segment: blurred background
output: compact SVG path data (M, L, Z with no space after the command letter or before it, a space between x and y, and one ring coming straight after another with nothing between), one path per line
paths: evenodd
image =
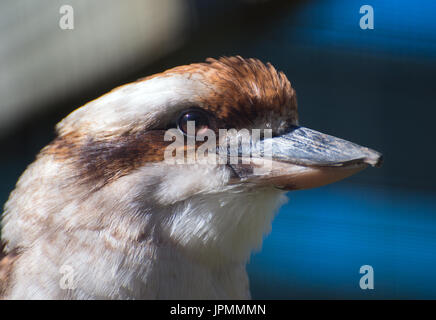
M10 0L0 2L0 190L0 203L4 204L20 175L33 160L39 150L54 138L54 125L73 110L117 86L177 65L202 61L206 58L238 54L244 57L256 57L285 72L297 91L302 125L370 147L383 153L386 161L381 169L368 169L339 183L312 190L289 193L289 202L280 211L260 252L253 255L248 267L253 297L261 299L316 298L339 299L436 298L436 175L435 164L436 73L436 1L330 0L295 1L263 0L228 1L220 0L96 0L90 1L68 0ZM74 30L62 30L59 25L61 5L69 4L74 9ZM359 285L361 265L371 265L374 270L374 290L362 290ZM361 29L359 8L367 4L374 8L374 29Z

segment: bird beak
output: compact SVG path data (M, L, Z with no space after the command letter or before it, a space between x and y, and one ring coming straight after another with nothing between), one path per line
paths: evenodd
M377 167L381 166L382 160L382 155L375 151L348 141L302 127L294 126L290 131L281 136L265 138L250 145L251 153L263 155L262 161L258 158L252 158L249 164L231 165L239 179L246 180L257 183L271 185L284 190L306 189L320 186L340 180L358 172L369 165ZM270 160L266 157L269 150Z

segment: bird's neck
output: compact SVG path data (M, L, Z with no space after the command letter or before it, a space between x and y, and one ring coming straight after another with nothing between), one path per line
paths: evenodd
M155 239L166 241L174 245L184 254L193 260L213 268L219 268L223 265L245 265L249 258L252 251L260 248L264 237L270 230L272 220L278 208L286 199L282 191L274 189L266 189L240 193L234 190L220 193L192 197L170 208L170 212L158 212L159 217L171 216L171 219L160 219L159 228L154 229L158 235Z
M269 230L274 214L285 197L281 191L271 189L247 191L230 190L223 192L198 195L167 205L157 205L155 201L148 201L147 194L143 194L120 179L119 183L107 187L89 196L84 196L75 192L50 192L51 188L46 188L46 194L42 194L35 181L35 190L30 198L19 187L8 202L8 212L3 235L11 249L18 247L24 248L14 268L15 286L11 288L9 297L24 298L154 298L249 298L248 281L245 266L253 250L260 247L263 237ZM69 270L73 270L74 289L64 289L60 286ZM40 209L36 212L24 210L35 205ZM28 290L29 286L36 290Z
M135 292L132 292L136 298L147 299L250 299L249 282L244 263L223 263L218 268L193 259L191 255L187 255L178 248L170 246L156 246L153 255L154 257L153 262L146 269L138 270L137 275L141 275L141 279L134 280L139 289Z

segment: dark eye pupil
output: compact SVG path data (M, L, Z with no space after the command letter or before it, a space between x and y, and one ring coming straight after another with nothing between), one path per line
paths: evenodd
M181 116L178 125L180 130L182 130L186 135L188 132L188 122L193 122L193 123L195 127L195 134L196 134L200 131L208 128L209 124L207 116L201 112L197 111L189 111Z

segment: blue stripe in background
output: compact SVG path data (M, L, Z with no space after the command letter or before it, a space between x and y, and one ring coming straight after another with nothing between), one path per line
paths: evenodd
M285 27L292 37L293 43L302 43L313 46L333 47L340 49L354 49L366 54L387 54L414 57L436 57L436 1L424 0L411 2L403 0L389 1L366 1L346 0L320 1L310 1L303 5L299 11L290 15L288 21L289 29ZM366 4L371 5L374 10L374 30L362 30L359 26L360 18L364 15L359 13L360 7Z
M294 192L289 194L290 201L280 212L273 224L272 233L266 238L262 251L254 255L248 268L252 281L253 298L436 298L436 218L435 214L436 200L433 194L415 193L389 188L362 186L343 183L312 190ZM374 290L361 290L359 284L360 277L359 270L361 266L368 264L374 268Z
M384 109L384 132L374 140L384 145L378 150L388 154L383 168L376 172L365 171L360 178L372 173L373 181L367 184L351 183L346 181L316 189L289 193L290 201L280 211L273 223L272 232L266 239L261 252L254 254L248 267L253 298L310 298L381 299L385 298L436 299L436 195L434 191L433 172L428 171L424 188L411 188L419 179L418 171L425 170L415 160L434 159L434 141L424 141L428 135L422 135L429 127L425 112L434 112L428 109L429 104L435 106L433 98L417 94L420 90L411 83L408 90L411 101L416 101L415 106L399 105L393 97L398 82L408 81L408 78L395 79L392 86L378 87L377 92L386 104L368 101ZM263 48L273 47L279 41L284 49L276 55L291 54L293 46L306 47L309 52L335 52L349 57L354 51L356 63L364 62L367 56L382 61L401 60L400 67L421 63L433 67L436 55L436 1L366 1L344 0L302 2L296 11L287 13L276 21L276 25L262 41ZM359 8L366 3L374 8L374 30L361 30L359 26L360 17ZM369 264L374 268L374 290L363 290L359 288L360 266ZM347 66L333 62L339 72ZM290 74L296 74L298 67L290 67ZM417 118L419 122L409 123L411 117ZM308 102L309 94L299 95ZM414 177L413 183L403 177ZM303 76L295 81L303 84ZM401 143L409 140L413 143L409 149L409 143ZM313 103L311 112L317 114ZM268 57L268 49L263 49Z

